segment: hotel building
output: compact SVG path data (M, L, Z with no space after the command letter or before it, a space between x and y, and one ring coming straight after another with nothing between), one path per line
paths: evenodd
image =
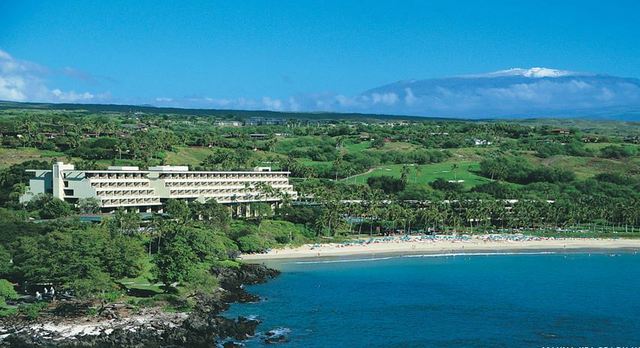
M141 170L137 167L123 166L113 166L105 170L75 170L73 165L58 162L53 165L52 170L27 170L35 175L30 181L28 190L20 199L24 204L40 194L51 194L55 197L73 204L84 198L94 198L99 200L102 212L110 212L118 208L143 212L162 211L163 203L168 199L179 199L204 202L213 199L219 203L233 206L234 215L251 215L250 208L251 203L267 203L274 207L281 202L284 194L293 200L298 197L289 181L289 172L273 171L268 167L260 167L252 171L190 171L187 166L162 166L150 167L146 170Z

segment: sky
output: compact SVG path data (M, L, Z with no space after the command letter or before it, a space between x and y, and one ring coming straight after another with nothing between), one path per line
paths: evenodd
M255 1L56 1L0 0L0 100L140 104L193 107L299 110L332 109L344 104L317 102L357 96L370 89L396 81L476 74L518 67L542 67L640 78L640 1L543 1L539 0L429 1L304 1Z

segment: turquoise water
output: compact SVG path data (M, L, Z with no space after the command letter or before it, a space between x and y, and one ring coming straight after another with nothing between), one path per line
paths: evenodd
M575 254L539 254L455 256L441 257L397 257L374 260L342 260L327 262L289 262L273 265L283 271L283 275L268 283L251 287L249 291L261 296L265 300L258 303L233 305L227 315L254 315L264 322L259 327L260 331L282 328L289 330L287 347L539 347L562 346L640 346L640 256L633 253ZM265 346L259 338L247 341L247 347Z

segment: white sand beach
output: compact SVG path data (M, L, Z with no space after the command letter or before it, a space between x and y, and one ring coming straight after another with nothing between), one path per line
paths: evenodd
M309 244L298 247L271 250L267 253L242 255L241 259L248 261L257 260L288 259L369 255L392 254L428 254L476 252L558 251L585 250L611 250L622 249L640 251L640 239L608 239L586 238L547 238L520 236L504 236L487 235L483 236L474 236L452 237L448 236L434 237L430 236L394 237L382 237L363 239L346 243Z

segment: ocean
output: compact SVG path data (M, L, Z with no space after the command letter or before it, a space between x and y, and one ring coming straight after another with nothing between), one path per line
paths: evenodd
M619 252L604 253L473 254L450 256L402 256L360 259L287 261L268 264L283 271L282 275L268 283L249 287L249 291L264 299L258 303L234 304L225 315L232 317L239 315L254 316L263 321L257 329L263 333L273 329L286 333L287 342L278 344L284 347L601 347L640 346L640 254ZM266 347L260 334L244 343L249 347Z

